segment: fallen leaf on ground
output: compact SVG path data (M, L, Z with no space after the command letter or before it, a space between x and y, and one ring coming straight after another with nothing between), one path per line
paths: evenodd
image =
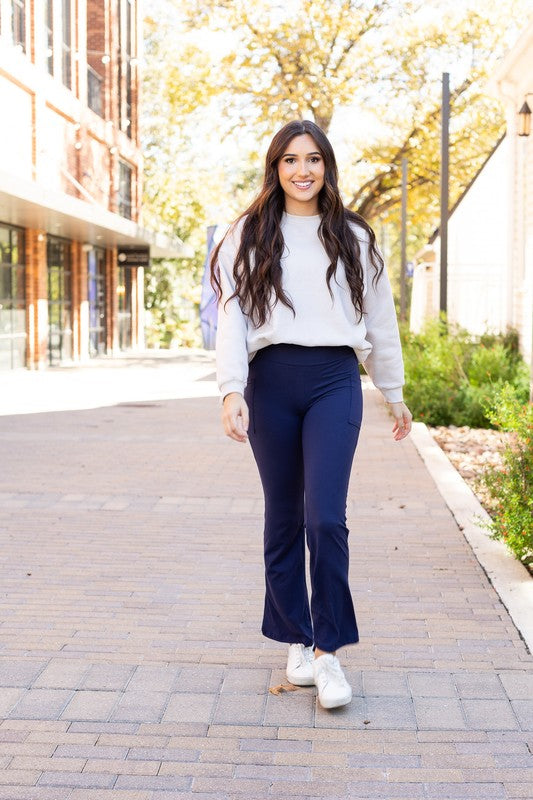
M289 692L296 691L298 687L290 683L285 684L281 684L277 686L269 688L269 692L275 695L279 695L285 692Z

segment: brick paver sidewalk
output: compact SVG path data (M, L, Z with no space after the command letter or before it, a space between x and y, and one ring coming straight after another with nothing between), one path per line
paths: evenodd
M349 707L327 712L317 706L314 687L274 696L267 689L284 681L285 646L264 639L259 632L263 598L261 490L249 448L230 441L221 434L217 399L209 397L132 402L96 409L0 417L0 800L118 800L315 798L448 799L532 798L533 660L433 484L411 442L393 443L387 414L375 390L365 391L365 421L352 478L348 511L351 534L351 579L362 642L339 653L355 692Z

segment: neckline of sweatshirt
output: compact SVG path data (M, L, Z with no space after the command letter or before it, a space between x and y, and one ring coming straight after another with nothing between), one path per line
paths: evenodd
M321 214L311 215L299 215L291 214L285 211L284 210L283 215L290 221L301 222L303 223L307 221L312 222L315 224L321 220Z
M360 242L365 286L363 317L359 317L354 308L343 265L339 262L335 278L330 281L331 295L326 282L326 276L330 261L318 234L321 215L296 215L283 212L281 223L285 246L281 264L283 288L293 304L296 313L282 303L275 304L267 321L261 326L253 326L242 312L236 298L220 305L217 335L217 379L223 395L233 391L243 392L247 380L249 363L259 350L272 344L286 343L307 346L351 346L387 400L392 403L401 400L403 380L403 368L396 316L389 282L385 271L376 286L369 278L370 269L368 247L369 238L365 229L354 224L354 230ZM227 299L235 290L234 261L240 238L240 228L236 227L225 241L219 255L223 297Z

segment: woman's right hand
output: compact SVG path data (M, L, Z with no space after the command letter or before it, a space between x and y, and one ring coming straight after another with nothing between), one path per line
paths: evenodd
M246 402L241 394L237 392L232 392L225 396L223 401L222 418L225 434L236 441L240 442L244 442L248 440L247 432L249 423L249 416L248 407Z

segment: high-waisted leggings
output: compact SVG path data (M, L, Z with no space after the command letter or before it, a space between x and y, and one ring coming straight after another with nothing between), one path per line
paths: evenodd
M281 642L310 644L327 652L358 641L358 630L348 580L349 553L346 520L346 502L350 473L362 418L362 391L356 355L351 347L309 347L279 343L259 350L250 363L248 383L244 395L250 410L249 439L259 472L265 497L264 554L266 590L262 631L265 636ZM305 542L306 538L310 557L311 600L309 604L305 570Z

